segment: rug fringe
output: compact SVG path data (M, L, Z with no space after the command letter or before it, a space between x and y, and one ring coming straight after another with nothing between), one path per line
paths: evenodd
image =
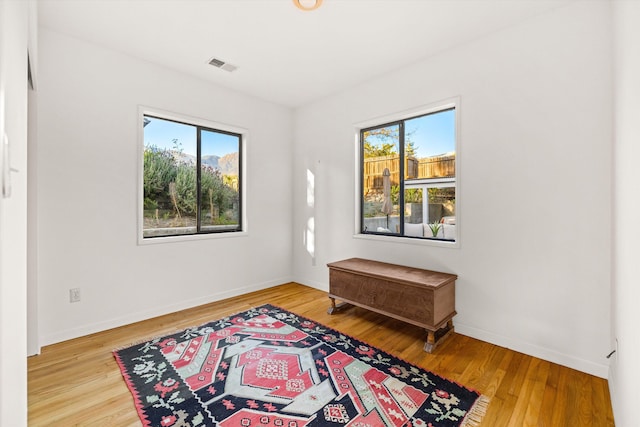
M481 425L481 422L485 415L490 401L490 398L482 394L476 401L465 417L460 427L477 427Z

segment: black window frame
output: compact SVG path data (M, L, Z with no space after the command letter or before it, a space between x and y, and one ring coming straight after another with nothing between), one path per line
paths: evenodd
M243 168L243 160L244 134L240 132L235 132L201 124L197 120L191 121L187 119L178 119L170 116L166 116L153 112L142 112L143 134L142 148L144 151L144 129L147 117L193 127L196 131L196 223L195 232L187 232L168 234L164 234L145 236L144 233L145 229L143 223L141 226L141 237L142 241L147 241L177 237L211 235L220 234L245 232L245 226L243 222L244 217L243 194L244 183ZM203 131L216 133L233 136L238 138L238 182L237 186L238 200L238 224L234 227L227 227L215 229L203 229L202 220L202 204L201 200L202 161L201 136ZM143 173L143 187L144 185L144 161L142 165ZM144 204L144 187L141 196ZM144 215L141 219L144 223Z
M399 180L398 205L404 208L406 177L405 179L405 122L422 117L454 110L455 118L454 128L455 132L455 141L456 163L459 149L458 120L459 109L458 102L454 101L445 105L416 113L411 115L371 126L360 128L358 137L359 153L359 234L366 235L388 236L392 237L414 239L424 241L458 245L460 237L457 230L455 240L441 238L409 236L405 235L405 208L399 209L398 232L386 231L368 230L365 224L365 198L364 194L365 188L364 176L365 152L365 141L364 134L369 131L386 128L393 126L398 126L399 176L403 178ZM456 171L453 181L455 190L456 206L458 203L458 168L456 165ZM433 179L434 184L439 181L437 179ZM429 187L436 187L433 185L424 184ZM422 197L428 197L425 193Z

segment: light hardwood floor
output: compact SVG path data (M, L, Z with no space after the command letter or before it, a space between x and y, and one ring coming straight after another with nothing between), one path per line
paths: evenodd
M131 395L122 378L111 351L156 336L160 336L194 326L266 303L274 304L358 338L421 367L481 392L492 399L482 425L488 427L514 426L597 427L614 425L607 381L599 378L455 333L446 340L431 355L422 351L424 335L422 329L355 307L330 317L326 312L330 302L325 293L302 285L291 283L245 295L45 347L41 354L28 359L29 426L140 426Z

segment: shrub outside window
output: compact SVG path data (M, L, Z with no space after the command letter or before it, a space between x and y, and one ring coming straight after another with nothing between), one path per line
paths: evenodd
M143 158L143 222L142 231L143 239L159 237L242 231L241 162L242 135L240 134L160 117L155 115L143 114L144 151Z
M366 128L360 130L361 186L361 233L385 235L453 242L457 241L456 216L456 110L454 106L425 114Z

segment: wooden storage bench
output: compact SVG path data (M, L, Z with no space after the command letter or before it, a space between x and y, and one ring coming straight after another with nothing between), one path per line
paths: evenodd
M455 306L455 282L457 275L432 271L357 258L353 258L327 264L330 271L330 288L329 297L332 303L327 313L332 314L351 304L371 310L426 329L427 337L424 350L430 352L447 336L453 331L452 318L456 315ZM344 302L336 305L336 298Z

